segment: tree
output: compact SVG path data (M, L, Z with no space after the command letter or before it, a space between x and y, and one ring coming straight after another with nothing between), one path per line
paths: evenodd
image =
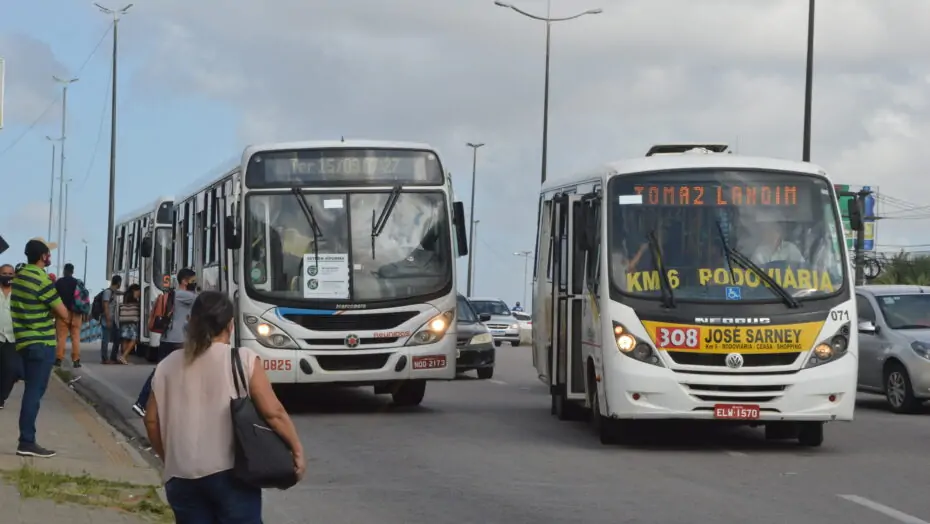
M870 282L876 284L926 285L930 285L930 255L922 254L915 255L902 251L885 260L882 264L882 273L875 279Z

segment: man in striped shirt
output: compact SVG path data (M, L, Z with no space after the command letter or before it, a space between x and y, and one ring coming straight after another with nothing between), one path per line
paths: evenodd
M46 272L51 263L51 250L58 246L37 238L27 242L25 252L27 263L16 275L13 281L10 299L10 308L17 351L22 358L24 387L19 418L19 443L16 455L52 458L56 453L36 444L36 422L42 398L45 392L56 357L56 335L53 314L64 321L68 318L68 312L62 302L52 281Z

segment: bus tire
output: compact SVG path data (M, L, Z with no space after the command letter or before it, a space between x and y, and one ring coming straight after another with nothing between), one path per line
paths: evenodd
M494 372L494 367L488 367L486 368L480 368L476 370L478 378L483 380L492 379Z
M424 398L426 385L426 380L408 380L402 382L392 394L392 399L395 406L408 407L419 406Z
M799 424L798 439L800 445L807 447L818 447L822 445L824 438L823 432L824 422L803 422Z
M620 428L620 424L614 420L601 414L599 402L599 394L595 385L591 395L590 423L601 444L606 445L612 445L621 442Z
M553 409L554 413L559 420L566 421L575 421L583 419L583 408L582 408L572 401L568 400L564 393L557 393L552 395Z

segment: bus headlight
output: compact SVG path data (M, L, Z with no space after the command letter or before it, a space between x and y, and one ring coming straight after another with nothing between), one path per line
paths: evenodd
M617 322L613 322L613 334L616 345L619 351L623 354L629 357L642 362L655 365L661 367L665 367L652 345L647 342L640 340L628 331L624 326Z
M837 360L847 353L849 341L849 323L842 326L832 337L825 338L815 345L809 356L808 360L802 369L808 369Z
M490 333L482 333L472 337L469 342L469 345L489 344L493 342L493 339Z
M441 340L454 320L456 310L452 309L434 317L428 321L415 332L408 340L406 346L414 346L431 344Z
M249 330L263 346L270 348L281 349L298 349L296 342L286 333L276 326L270 323L252 315L244 315L243 318L244 323Z

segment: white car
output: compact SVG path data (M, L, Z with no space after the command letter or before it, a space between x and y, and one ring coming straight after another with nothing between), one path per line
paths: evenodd
M532 344L532 316L526 313L515 311L511 311L513 316L516 318L519 325L520 333L520 344Z
M513 346L519 346L521 341L520 326L509 307L502 300L495 298L476 298L468 297L469 302L477 313L490 315L490 320L484 322L491 332L495 346L499 347L504 342L508 342Z

